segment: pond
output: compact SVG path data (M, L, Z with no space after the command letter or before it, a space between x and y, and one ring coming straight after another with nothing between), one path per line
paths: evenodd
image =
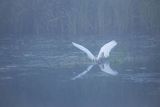
M111 37L95 38L83 37L66 39L44 38L4 38L0 40L0 58L1 56L0 65L0 106L3 107L159 107L160 103L159 101L160 97L160 66L159 68L160 58L160 40L156 37L144 35L140 35L136 36L129 36L125 38L117 37ZM101 71L101 69L96 65L86 74L79 78L73 79L74 77L83 72L86 68L92 64L92 63L83 52L75 48L72 44L73 41L88 48L94 55L98 54L100 47L112 40L116 40L118 44L112 51L108 60L110 68L119 73L116 75L111 75Z

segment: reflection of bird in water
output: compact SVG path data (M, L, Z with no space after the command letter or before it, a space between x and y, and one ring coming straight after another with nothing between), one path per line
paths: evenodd
M102 71L109 74L113 75L117 75L119 73L116 71L112 70L109 63L102 63L104 64L100 64L99 66L101 70Z
M73 42L72 43L74 46L86 53L90 60L91 59L94 63L95 64L88 66L88 67L85 71L76 76L77 77L72 78L72 80L74 80L78 78L79 78L84 75L91 70L94 65L97 64L98 64L101 70L102 71L109 74L113 75L117 75L119 73L117 72L112 70L109 64L110 63L106 63L106 58L108 58L110 54L110 52L117 44L117 42L113 40L112 41L108 43L101 47L101 48L97 57L96 57L86 48L81 45L77 44Z

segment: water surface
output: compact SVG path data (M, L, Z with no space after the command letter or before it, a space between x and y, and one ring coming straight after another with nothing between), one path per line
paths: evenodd
M159 52L160 41L155 36L154 38L144 35L139 36L132 36L129 38L117 38L113 37L99 38L89 38L85 37L81 38L64 39L44 38L32 38L34 39L26 38L4 38L0 40L0 58L1 56L0 65L0 106L3 107L159 107L160 103L159 101L160 97L160 69L159 65L160 61L160 50ZM87 58L85 54L71 45L72 40L77 43L81 44L91 50L96 56L101 46L108 42L114 39L119 43L112 51L109 60L112 69L118 72L118 76L113 76L105 73L100 70L98 66L94 66L88 73L81 78L74 80L70 80L75 76L84 71L91 63Z

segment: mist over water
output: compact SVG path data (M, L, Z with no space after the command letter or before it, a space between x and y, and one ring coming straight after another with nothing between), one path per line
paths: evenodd
M157 0L148 1L140 0L83 0L68 0L16 0L12 1L2 0L0 2L0 107L159 107L160 105L159 98L160 100L160 53L160 20L159 8L160 2ZM86 54L75 48L71 43L74 42L82 45L89 49L96 56L102 46L114 39L118 44L111 52L110 56L107 60L112 70L118 72L118 74L114 76L101 71L100 67L96 65L87 73L80 78L73 79L74 77L83 72L93 63L87 58Z
M107 106L120 107L136 107L134 106L143 107L147 106L150 107L158 107L159 103L158 99L160 98L160 86L159 59L160 55L158 54L159 40L156 38L148 37L144 35L135 37L127 38L128 36L124 39L116 37L114 37L119 44L112 50L110 58L108 59L110 63L112 69L118 72L118 76L113 76L102 72L98 66L94 66L87 74L73 81L72 78L83 72L92 62L89 61L84 53L72 46L71 42L74 41L78 43L82 44L89 49L96 55L103 44L108 42L112 40L112 37L94 38L84 37L74 38L63 40L65 39L41 38L32 39L10 38L6 38L1 39L0 52L1 59L0 62L0 78L1 94L0 98L1 106L10 107L10 106L17 107L33 107L37 106L42 107L51 107L55 106L64 107L68 106L75 107L73 106L82 107L95 107L99 106L103 107Z

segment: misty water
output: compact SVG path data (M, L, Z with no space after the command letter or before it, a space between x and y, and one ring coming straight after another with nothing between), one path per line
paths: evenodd
M49 37L27 38L27 36L23 36L23 38L16 38L8 37L0 39L0 106L3 107L159 107L160 103L159 101L160 97L160 66L159 68L160 58L160 41L158 36L138 35L126 36L123 38L117 36L93 37L95 36L90 37L68 38L57 39ZM75 42L81 44L89 49L94 55L98 54L100 47L111 40L115 40L119 43L112 51L108 60L112 69L118 72L118 75L114 76L102 72L98 66L94 66L88 73L80 78L73 80L71 79L85 70L92 62L89 61L84 53L74 47L70 42Z

